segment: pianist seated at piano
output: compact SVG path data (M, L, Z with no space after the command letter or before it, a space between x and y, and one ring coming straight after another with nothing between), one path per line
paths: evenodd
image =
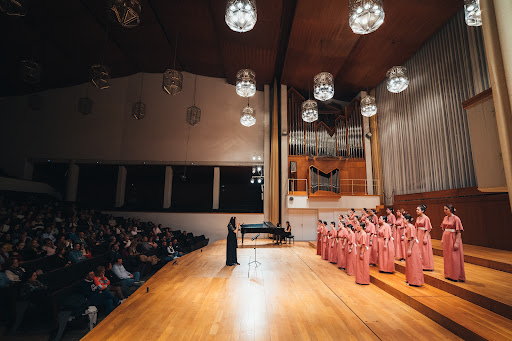
M290 236L291 236L291 226L289 222L290 221L286 221L286 227L284 229L284 235L282 237L285 243L286 243L286 238Z

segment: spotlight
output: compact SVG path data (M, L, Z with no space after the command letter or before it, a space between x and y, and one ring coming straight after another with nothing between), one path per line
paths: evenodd
M255 161L256 160L256 156L253 156L252 160Z
M255 174L256 172L256 168L254 167L252 167L252 173Z
M259 154L257 157L258 161L261 161L262 159L262 158Z
M261 184L262 181L260 177L258 180L259 185L260 184Z
M257 169L258 172L261 172L262 171L262 167L260 166L258 166Z
M250 181L251 184L255 183L254 182L254 178L251 178Z

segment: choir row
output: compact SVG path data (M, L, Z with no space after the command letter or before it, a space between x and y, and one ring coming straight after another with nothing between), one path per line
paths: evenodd
M427 206L422 204L416 208L417 217L415 223L413 217L402 210L397 210L396 216L391 207L386 210L387 216L377 217L376 211L363 209L361 217L356 216L355 209L350 210L350 215L340 215L337 230L335 222L331 222L329 230L326 222L318 221L317 232L317 254L345 271L350 276L355 275L355 281L359 284L370 284L369 265L378 266L379 272L390 273L395 273L395 258L406 263L406 281L407 285L421 286L424 282L423 271L434 271L434 264L431 237L432 224L429 218L425 213ZM456 281L465 281L464 260L461 235L463 228L460 218L455 215L455 208L450 205L444 205L445 217L441 225L443 232L442 240L444 261L444 273L446 278Z

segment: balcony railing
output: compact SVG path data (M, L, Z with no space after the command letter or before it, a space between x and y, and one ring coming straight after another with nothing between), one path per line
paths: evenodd
M303 195L307 195L308 193L308 180L306 179L294 179L290 178L289 180L288 178L288 194Z
M379 195L380 191L378 183L378 180L373 180L371 186L373 193L368 190L368 179L340 179L340 195ZM308 179L293 179L289 178L288 181L288 194L301 195L307 195L311 192L308 186Z

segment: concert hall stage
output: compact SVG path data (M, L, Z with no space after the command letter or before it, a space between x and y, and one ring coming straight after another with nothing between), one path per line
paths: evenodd
M85 336L84 340L288 340L330 340L353 339L365 340L414 339L418 340L459 339L457 336L399 299L394 297L375 285L361 286L334 265L322 260L306 241L276 246L268 239L258 240L257 259L263 264L257 268L246 265L254 259L254 251L249 243L238 249L238 260L241 266L225 267L226 241L219 241L178 259L178 264L168 263L137 291Z

